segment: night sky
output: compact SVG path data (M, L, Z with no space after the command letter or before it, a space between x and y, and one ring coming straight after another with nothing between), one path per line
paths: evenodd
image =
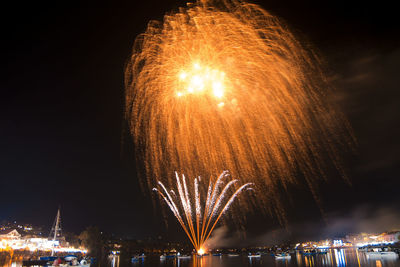
M173 239L172 231L179 229L171 219L169 231L165 228L158 210L153 208L150 197L140 191L129 137L124 133L123 112L124 95L123 74L124 65L136 35L144 31L148 20L162 18L163 14L184 5L184 1L172 0L156 0L133 1L54 1L47 3L39 1L14 2L2 7L1 30L0 165L0 220L14 220L50 227L56 214L57 206L61 205L64 230L78 233L90 225L97 225L105 231L126 237L139 238L161 235ZM348 153L346 160L351 186L333 173L329 181L320 185L324 214L320 213L306 186L292 189L291 196L297 201L287 210L290 224L287 228L294 238L312 238L349 231L385 229L400 225L400 156L400 89L400 25L396 8L388 3L359 1L304 1L255 1L285 21L296 34L315 47L325 60L327 73L336 87L335 100L351 122L358 144L356 153ZM249 239L256 233L270 236L269 232L281 228L275 219L268 217L258 218L250 214L247 228Z

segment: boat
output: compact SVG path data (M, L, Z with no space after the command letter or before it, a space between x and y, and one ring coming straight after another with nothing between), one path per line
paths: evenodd
M165 260L166 259L166 255L164 254L162 255L160 255L160 260Z
M236 257L241 255L238 254L231 253L226 256L230 257Z
M275 255L275 259L291 259L291 255L288 253L280 253Z
M315 255L317 252L314 250L306 250L301 253L306 256Z
M248 257L251 258L260 258L261 256L261 254L259 253L253 254L249 253Z
M222 254L220 253L216 253L211 255L215 256L222 256Z
M45 256L38 258L41 260L47 261L47 262L56 260L58 257L54 256Z
M165 258L168 259L174 258L177 256L174 254L169 254L171 255L166 255Z
M190 255L180 255L176 257L179 259L189 259L193 257Z
M75 266L84 267L88 267L90 266L90 262L89 264L86 259L82 259L79 263L78 258L78 257L74 255L68 255L64 257L64 259L66 262L65 266ZM60 267L62 267L63 264L60 264Z
M86 259L82 259L80 262L78 262L77 257L72 258L72 260L65 260L65 263L61 263L62 261L62 260L59 256L58 258L49 264L49 261L46 265L45 263L45 266L52 267L69 267L73 266L78 267L90 267L90 263L88 263Z
M78 257L75 255L66 255L68 256L64 256L64 260L69 261L77 260Z
M143 252L141 255L136 255L132 257L139 259L143 259L146 258L146 254L145 256Z
M146 256L144 253L140 255L135 255L131 258L131 262L138 262L140 260L144 260Z
M84 259L82 260L81 260L78 266L83 267L90 267L90 263L89 263Z

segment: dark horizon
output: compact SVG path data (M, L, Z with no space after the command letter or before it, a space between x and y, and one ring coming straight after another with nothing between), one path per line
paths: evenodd
M123 113L124 94L123 71L135 37L144 30L149 20L162 18L163 14L184 5L184 1L151 1L145 2L124 1L106 2L99 1L39 3L12 3L3 11L8 14L2 18L2 89L0 141L1 145L1 187L0 220L14 220L50 227L60 204L65 231L78 233L90 225L96 225L106 232L138 239L150 236L185 240L184 235L170 215L169 228L165 227L160 211L153 207L150 196L141 191L136 173L136 168L129 138L124 130ZM399 24L394 7L380 3L326 1L322 3L314 0L306 3L295 1L253 1L280 18L305 42L309 43L323 58L328 76L335 87L334 99L348 118L358 142L356 154L348 153L346 160L351 186L334 172L328 181L319 183L324 213L320 212L306 185L290 188L291 197L297 200L287 212L292 238L316 238L330 234L369 228L383 229L400 225L400 198L398 194L400 163L397 155L400 148L399 135L400 103L398 70L400 66ZM249 240L258 235L267 235L281 227L275 217L259 216L249 213L246 228Z

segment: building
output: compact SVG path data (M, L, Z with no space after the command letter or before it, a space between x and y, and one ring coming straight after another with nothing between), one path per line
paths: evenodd
M400 240L400 231L392 231L390 232L386 232L379 235L378 240L382 242L388 243L392 243L399 242Z
M21 239L21 234L15 229L8 229L6 230L0 231L0 241L1 239L12 240L17 240Z
M349 235L346 237L347 241L351 242L358 247L370 245L376 245L391 244L400 241L400 231L389 231L391 232L386 232L379 234L373 234L367 233L355 234Z

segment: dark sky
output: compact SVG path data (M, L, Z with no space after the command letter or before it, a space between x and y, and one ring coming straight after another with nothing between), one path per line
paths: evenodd
M14 219L50 227L56 213L57 206L61 204L63 224L66 231L79 232L89 225L97 225L106 231L138 238L167 234L161 218L152 207L150 198L140 191L128 142L122 138L123 80L123 69L135 36L143 31L149 19L161 19L164 13L183 5L183 0L132 1L54 1L47 3L39 1L15 1L2 8L1 31L0 164L0 219ZM288 213L292 225L300 225L309 221L317 222L316 231L309 231L309 237L317 236L336 223L328 218L341 218L353 225L390 212L396 225L400 225L398 213L400 209L400 162L398 154L400 147L400 77L400 30L396 8L387 2L347 1L306 1L273 0L256 2L284 20L299 35L310 42L325 58L329 75L337 88L335 97L352 124L358 143L358 152L347 159L352 187L337 177L320 186L326 221L322 220L312 198L305 188L297 188L293 193L298 202ZM267 232L278 227L274 218L250 219L247 228L249 232ZM339 227L335 232L355 230Z

